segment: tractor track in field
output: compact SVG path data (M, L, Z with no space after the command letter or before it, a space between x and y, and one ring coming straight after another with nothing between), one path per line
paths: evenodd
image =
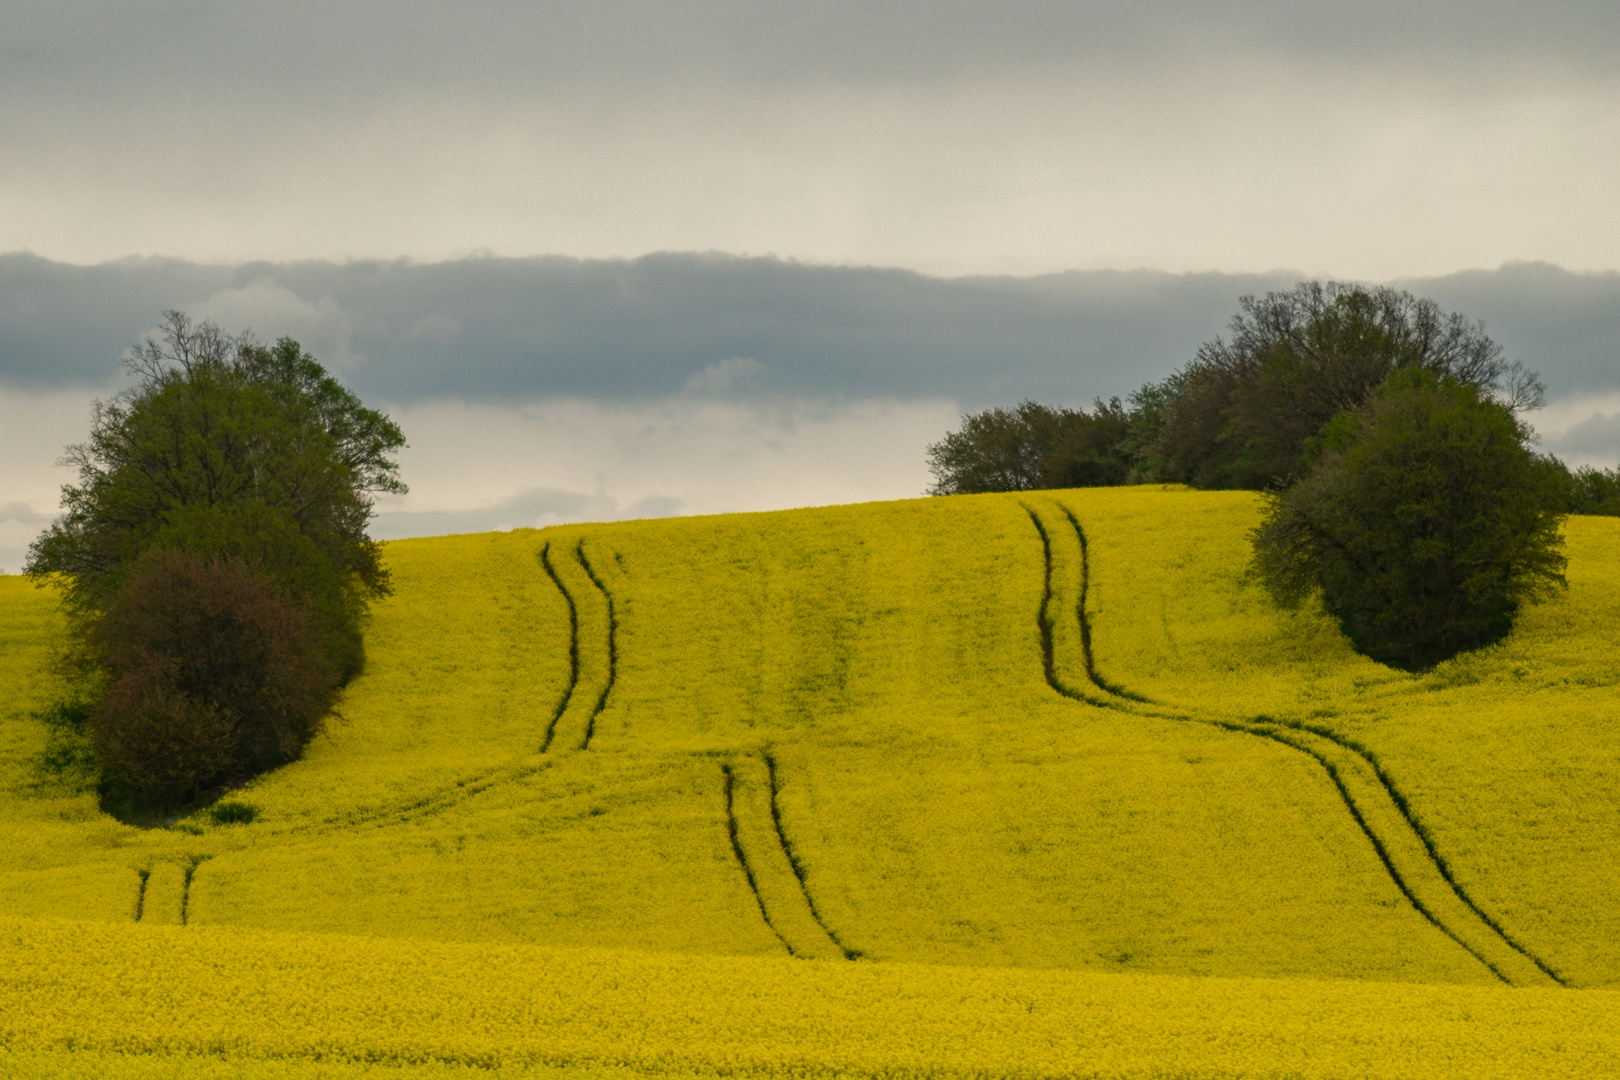
M570 636L569 648L570 664L570 679L549 720L540 750L541 754L547 752L555 735L557 724L566 710L579 681L579 623L577 607L574 599L562 582L550 559L551 542L547 541L540 551L539 559L545 572L566 601L569 614Z
M207 855L194 855L188 858L184 868L179 912L180 924L184 926L189 924L191 890L196 873L200 866L211 857Z
M787 836L782 823L778 799L780 789L777 763L771 753L765 752L762 756L768 775L770 815L777 841L788 862L812 920L843 955L846 960L856 960L863 954L846 946L830 928L820 913L809 890L805 871L790 840Z
M146 894L151 871L147 869L136 869L138 880L136 898L134 910L133 921L140 922L144 913Z
M732 852L743 873L763 920L791 956L799 955L774 922L762 896L752 867L741 843L735 805L736 776L731 764L722 764L723 790L727 822L728 836Z
M764 921L792 957L855 960L862 954L844 945L821 916L808 889L805 872L783 828L778 801L779 790L778 765L768 750L756 757L750 754L721 765L728 836L733 854L743 872Z
M578 700L582 687L580 600L569 590L551 557L552 544L548 541L541 549L539 559L547 575L568 604L570 627L570 680L550 718L540 749L541 754L549 752L555 741L562 721ZM581 724L582 730L575 749L587 750L595 733L596 722L606 706L616 681L618 620L614 597L596 573L584 551L584 537L572 547L573 560L590 584L600 595L606 610L606 675L600 692Z
M585 732L578 749L587 749L594 734L596 721L605 708L616 681L617 665L617 635L618 629L616 608L613 596L598 577L583 550L583 537L575 547L575 557L591 583L601 594L606 604L608 625L607 642L608 661L607 676L600 695L586 721Z
M183 862L177 863L167 860L160 861L159 866L174 866L180 873L177 908L178 924L182 926L189 925L191 892L197 870L213 856L204 854L188 856ZM132 921L138 923L146 921L149 894L153 868L135 868L137 879L136 895ZM161 889L157 898L159 904L165 900ZM171 891L168 899L173 899L174 895Z
M531 758L478 771L408 801L380 806L367 811L331 818L285 830L289 834L317 832L330 827L399 822L439 813L496 787L522 780L547 768L548 761ZM569 680L549 718L538 753L548 755L556 739L560 723L582 690L579 604L562 579L552 558L553 544L548 540L537 555L542 569L565 600L569 614ZM583 735L576 749L586 749L592 737L596 720L604 708L615 681L617 662L617 619L613 599L593 570L583 552L583 538L573 547L574 560L604 599L608 614L608 675L603 688L584 724Z
M322 832L334 827L349 828L362 825L393 824L440 813L501 785L518 782L547 768L548 760L529 758L487 768L434 788L411 799L294 826L279 831L282 835L297 836ZM549 540L537 554L541 567L566 602L569 614L569 680L548 720L539 753L547 756L555 740L561 720L577 697L581 687L580 618L578 603L563 581L553 561L553 545ZM616 627L611 600L584 560L581 542L572 550L576 561L608 601L610 615L608 640L609 678L590 715L579 748L586 748L596 719L606 703L616 667Z
M1090 585L1089 549L1084 529L1069 507L1055 504L1072 528L1080 553L1080 580L1075 611L1088 690L1068 685L1058 670L1054 643L1052 537L1037 511L1026 502L1025 508L1043 544L1045 575L1039 618L1046 680L1053 690L1068 698L1127 713L1200 724L1264 739L1304 754L1323 768L1349 813L1371 845L1393 883L1419 913L1507 985L1568 985L1556 971L1513 938L1497 920L1485 913L1459 883L1427 831L1415 817L1405 796L1399 791L1370 750L1327 729L1269 718L1222 719L1180 712L1110 682L1097 673L1087 603ZM1387 798L1407 836L1381 835L1351 789L1357 773L1370 782L1362 797ZM1431 875L1427 891L1449 893L1423 901L1413 883L1418 877ZM1436 901L1460 909L1446 914L1435 910ZM1335 762L1330 755L1335 751L1349 758L1349 762ZM1413 858L1403 858L1395 852L1403 846Z

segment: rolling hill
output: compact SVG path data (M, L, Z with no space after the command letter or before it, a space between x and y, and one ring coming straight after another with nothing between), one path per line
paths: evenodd
M1416 1047L1476 1075L1583 1075L1620 1051L1620 691L1620 520L1571 518L1569 594L1529 610L1510 639L1416 677L1359 658L1320 614L1277 612L1242 575L1255 496L1162 489L1106 489L944 499L397 541L386 548L398 591L374 612L367 666L305 758L164 829L135 829L101 814L79 733L53 710L67 692L49 676L55 597L18 578L0 578L0 897L1 1045L18 1075L168 1068L365 1070L369 1068L1040 1075L1241 1075L1258 1061L1301 1075L1414 1075ZM154 1005L115 970L167 988Z

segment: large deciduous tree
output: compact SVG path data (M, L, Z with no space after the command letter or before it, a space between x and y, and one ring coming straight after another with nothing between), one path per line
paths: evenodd
M331 703L336 686L358 672L363 662L361 625L369 603L390 589L379 546L366 533L376 493L404 491L394 456L405 440L387 416L366 407L289 338L268 346L169 311L158 338L146 340L123 361L136 384L95 410L90 439L67 452L79 479L62 490L65 514L32 544L26 572L62 582L88 667L99 675L95 729L106 767L148 799L172 803L183 787L191 791L289 758ZM176 753L187 730L195 740L191 781L153 780L163 769L132 765L135 745ZM212 587L236 606L184 624L183 612L159 603L165 590L199 604ZM193 665L197 652L259 657L231 668ZM261 673L253 693L240 690L253 663ZM263 726L273 717L275 751L267 751ZM252 706L280 695L298 706ZM233 731L223 760L217 742Z
M1303 282L1291 290L1241 298L1229 340L1217 338L1201 347L1193 360L1164 381L1144 387L1133 396L1142 464L1149 477L1206 488L1281 490L1305 475L1310 442L1338 413L1359 408L1398 371L1418 371L1476 388L1516 411L1539 406L1543 390L1536 375L1505 359L1501 347L1486 335L1482 325L1403 291L1341 283Z

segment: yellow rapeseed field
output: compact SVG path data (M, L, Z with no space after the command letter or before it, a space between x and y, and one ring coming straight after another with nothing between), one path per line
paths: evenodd
M400 541L385 548L398 592L374 610L366 666L303 759L168 827L138 830L100 814L81 736L53 710L70 695L48 664L62 632L51 591L0 579L0 920L2 1074L219 1075L358 1076L379 1065L447 1076L470 1066L538 1075L688 1074L1321 1076L1458 1075L1417 1061L1467 1063L1466 1075L1579 1075L1616 1037L1612 997L1543 987L1620 985L1616 700L1620 533L1609 521L1570 521L1570 596L1529 610L1510 640L1417 678L1359 659L1319 612L1278 613L1242 575L1255 498L1148 488L941 499Z
M1608 1076L1620 1054L1620 994L1592 992L1276 979L1256 980L770 959L267 933L220 927L157 927L0 919L0 1067L9 1076L350 1076L381 1064L438 1077L459 1066L592 1077L622 1070L659 1075L930 1077L1227 1077L1506 1078Z
M1620 985L1620 786L1620 519L1576 517L1566 522L1569 592L1525 609L1513 634L1496 645L1445 663L1422 677L1394 671L1357 656L1320 611L1279 612L1243 574L1247 552L1241 538L1257 517L1257 497L1244 493L1119 490L1075 493L1059 499L1081 518L1091 545L1092 622L1097 668L1107 682L1181 709L1207 716L1269 717L1330 732L1365 749L1380 765L1458 882L1488 912L1572 985Z

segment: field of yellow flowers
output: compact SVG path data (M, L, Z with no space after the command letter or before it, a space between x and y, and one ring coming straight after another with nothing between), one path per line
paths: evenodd
M1620 1052L1615 993L1276 979L1196 978L1009 968L857 963L269 933L222 927L156 927L0 919L0 986L7 1008L0 1034L0 1069L8 1076L290 1076L415 1075L625 1076L1202 1077L1584 1077L1608 1075Z
M163 828L135 829L101 814L82 735L60 707L72 697L50 664L62 632L51 591L0 580L0 1074L26 1076L339 1076L498 1069L520 1075L1578 1076L1618 1048L1620 949L1620 694L1620 521L1569 521L1570 593L1529 610L1506 642L1414 677L1359 659L1319 612L1279 613L1243 575L1254 497L1149 488L940 499L401 541L386 546L397 592L374 611L366 666L305 758Z

